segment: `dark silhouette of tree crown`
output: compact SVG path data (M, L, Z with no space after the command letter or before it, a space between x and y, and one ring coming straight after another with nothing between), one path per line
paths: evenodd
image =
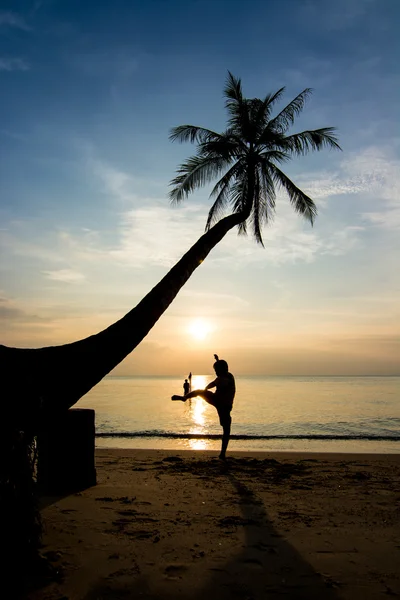
M245 234L249 224L257 242L263 245L261 227L270 221L275 212L276 188L284 188L294 209L312 224L317 214L317 209L314 201L295 185L278 166L294 157L327 148L341 149L334 134L335 128L331 127L309 130L287 135L288 131L301 111L312 92L311 88L306 88L275 116L270 116L274 105L284 95L284 87L262 99L256 98L248 99L243 96L241 81L228 72L224 93L228 116L227 129L221 133L193 125L182 125L171 129L170 141L197 143L197 152L178 167L176 176L171 182L170 200L174 203L179 203L195 190L220 177L209 196L214 200L208 215L206 231L221 218L228 204L232 206L232 211L243 215L243 219L238 226L240 233Z

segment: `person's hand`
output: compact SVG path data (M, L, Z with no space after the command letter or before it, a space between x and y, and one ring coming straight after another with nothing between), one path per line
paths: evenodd
M214 354L214 357L217 362L219 359L217 354Z

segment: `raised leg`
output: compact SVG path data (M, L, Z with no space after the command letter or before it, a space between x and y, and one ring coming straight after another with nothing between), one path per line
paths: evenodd
M194 397L200 396L201 397L209 403L214 405L214 400L213 402L214 394L214 393L208 390L195 390L183 396L177 395L173 395L171 399L174 400L179 400L185 402L185 401Z

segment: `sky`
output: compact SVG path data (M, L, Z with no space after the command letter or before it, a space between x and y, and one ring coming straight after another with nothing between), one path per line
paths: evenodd
M400 375L400 90L398 25L400 12L399 0L116 0L111 1L43 0L22 2L2 0L0 16L0 342L8 346L38 347L68 343L100 331L134 307L203 233L210 204L210 187L202 188L178 206L171 206L168 198L169 184L179 163L196 151L191 144L172 144L168 138L171 127L188 123L223 131L226 123L223 90L228 70L241 79L246 97L261 97L286 85L286 103L308 86L315 91L291 131L336 126L342 152L326 151L298 158L285 165L285 172L318 204L318 217L313 227L294 213L285 195L279 191L276 218L263 232L265 248L233 231L209 255L145 339L112 374L117 375L183 375L210 372L214 353L226 359L233 373L240 375Z

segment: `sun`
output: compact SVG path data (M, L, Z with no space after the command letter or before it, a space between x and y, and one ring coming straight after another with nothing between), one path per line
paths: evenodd
M198 340L204 340L210 332L212 328L211 327L210 323L203 319L196 319L189 325L188 330L192 337Z

